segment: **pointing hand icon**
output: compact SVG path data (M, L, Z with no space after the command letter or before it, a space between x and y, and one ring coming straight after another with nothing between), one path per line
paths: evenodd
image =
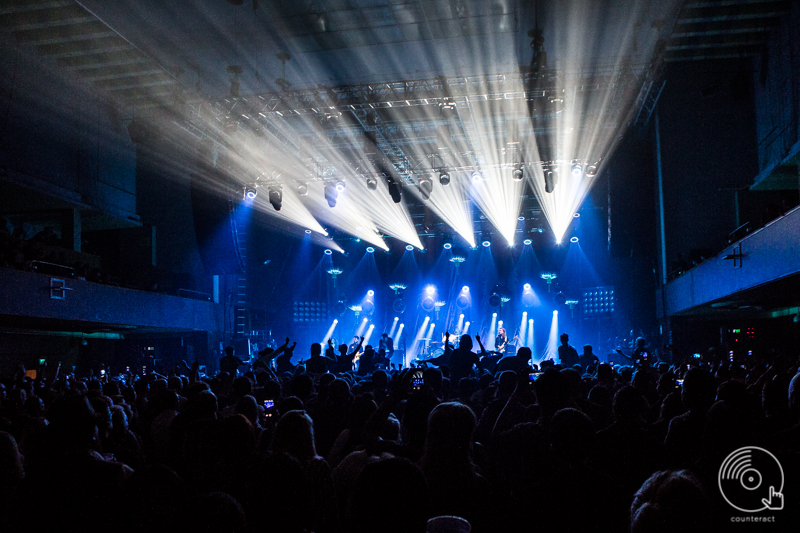
M779 492L775 491L774 486L770 486L769 495L769 499L763 498L761 500L768 510L782 510L784 505L783 494Z

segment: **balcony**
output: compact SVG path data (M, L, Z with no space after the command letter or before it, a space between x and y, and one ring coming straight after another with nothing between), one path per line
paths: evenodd
M691 315L728 316L745 313L763 317L778 316L790 311L798 305L797 288L800 284L800 205L776 219L731 244L723 251L668 283L656 293L658 316Z
M5 324L13 323L19 327L43 321L61 321L109 326L119 326L123 329L136 328L155 328L172 331L216 331L218 305L201 299L174 296L106 285L67 277L0 268L0 316Z

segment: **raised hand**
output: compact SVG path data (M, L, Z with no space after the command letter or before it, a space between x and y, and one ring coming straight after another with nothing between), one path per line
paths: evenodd
M395 379L387 396L387 400L396 401L400 401L407 395L412 374L415 369L407 368L402 370L397 374Z

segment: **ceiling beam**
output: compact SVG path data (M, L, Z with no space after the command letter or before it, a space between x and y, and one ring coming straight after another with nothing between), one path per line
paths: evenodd
M57 63L61 66L70 68L75 70L85 68L99 68L113 66L125 65L149 62L148 58L144 57L135 50L128 49L114 52L105 52L91 55L57 58Z
M689 23L676 25L671 35L672 38L681 37L687 37L699 35L724 35L765 31L769 31L778 25L781 20L777 17L764 19L729 21L722 21L699 23Z
M47 45L65 43L88 39L94 39L108 37L116 35L115 32L97 20L84 23L60 26L41 28L32 30L16 31L15 36L18 42L30 45Z
M15 31L23 31L90 22L96 20L94 16L75 3L71 3L69 7L61 7L42 10L20 12L0 15L0 28Z
M85 79L95 81L109 80L127 78L138 76L163 73L163 69L145 62L146 63L139 63L105 67L83 69L76 71L79 75Z
M791 5L791 0L760 0L747 2L735 1L707 2L696 2L684 4L679 15L678 23L683 23L687 21L700 22L705 22L723 20L740 20L775 17L789 12Z
M114 36L97 39L88 39L66 43L40 45L36 47L37 52L44 56L55 58L59 58L98 54L110 52L114 52L127 50L131 48L127 42L115 35Z
M0 15L14 14L39 10L43 10L63 7L67 7L75 5L74 0L4 0L4 5L0 7Z
M118 91L123 89L127 89L145 87L151 87L163 85L172 85L177 82L173 79L168 77L165 79L165 74L161 73L155 75L143 76L128 78L108 79L95 82L96 87L113 91Z

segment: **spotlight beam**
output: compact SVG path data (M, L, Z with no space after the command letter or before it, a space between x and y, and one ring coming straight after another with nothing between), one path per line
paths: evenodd
M324 347L332 336L335 329L338 323L338 319L334 319L331 325L328 329L326 333L321 342L321 345Z
M558 339L558 313L554 312L552 317L551 326L545 351L540 357L540 361L547 359L551 359L555 361L557 357Z

